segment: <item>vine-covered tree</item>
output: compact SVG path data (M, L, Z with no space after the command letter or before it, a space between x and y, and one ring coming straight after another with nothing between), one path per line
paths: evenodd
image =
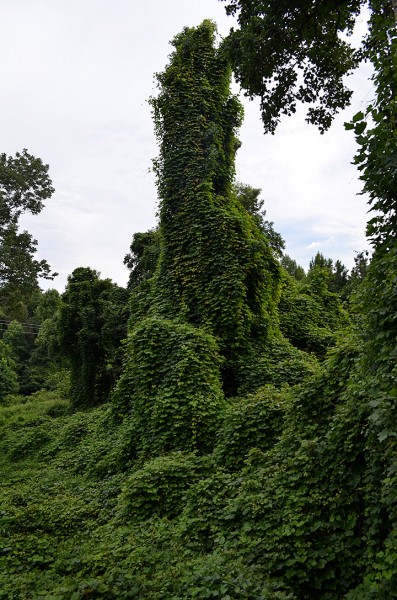
M134 236L126 262L132 269L131 316L123 372L113 395L114 411L119 416L128 415L133 437L132 445L138 454L150 455L177 450L209 451L214 445L219 418L225 405L223 393L234 394L240 385L244 367L256 365L255 358L277 328L275 313L280 274L280 267L254 207L245 207L234 187L235 154L239 144L235 134L242 117L241 105L230 90L231 74L227 59L216 44L216 27L211 21L204 21L199 27L184 30L172 42L175 49L166 70L158 75L159 95L151 101L160 152L155 164L160 202L159 230Z
M280 234L274 230L274 223L270 221L266 220L266 211L264 208L264 200L260 198L260 195L262 190L240 182L236 182L233 187L238 200L244 207L254 218L263 232L267 239L276 256L281 257L285 246L285 242Z
M240 146L235 133L241 122L242 110L240 103L230 90L231 70L223 51L215 45L216 28L212 22L206 21L197 28L186 29L173 40L174 51L165 72L158 75L159 95L152 100L156 132L160 147L160 155L155 162L160 200L160 221L161 251L157 273L154 279L152 310L168 318L181 318L193 325L204 328L216 336L225 360L223 369L226 388L233 389L243 354L248 355L256 341L263 343L272 329L279 272L279 266L268 242L255 218L241 205L233 191L236 149Z
M130 291L135 289L154 275L157 265L160 252L160 233L158 228L143 232L134 233L130 247L130 252L124 258L124 263L130 271L129 281L127 286Z
M61 349L69 359L71 372L71 399L73 406L77 408L93 406L106 400L119 372L119 352L121 341L125 335L126 323L125 305L126 301L126 290L118 287L108 279L100 279L98 272L88 268L77 268L68 278L68 283L62 298L58 323Z

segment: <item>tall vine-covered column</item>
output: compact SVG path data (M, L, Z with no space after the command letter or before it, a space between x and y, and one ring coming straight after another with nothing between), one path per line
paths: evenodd
M224 386L232 392L238 378L239 365L252 353L255 344L264 342L272 329L273 315L279 275L279 267L265 238L254 220L235 198L232 189L235 171L235 154L239 144L235 133L242 120L242 106L230 90L231 70L223 52L215 45L216 27L211 21L205 21L198 27L183 30L172 42L175 49L166 70L158 76L159 94L152 102L156 132L161 152L155 163L160 201L160 228L162 239L161 256L153 284L153 313L166 318L177 319L206 330L216 337L224 360Z
M235 153L239 144L235 134L242 117L242 107L230 90L230 69L221 49L215 46L215 26L206 20L200 27L184 30L173 42L175 50L164 73L158 75L159 96L152 100L156 131L160 147L159 157L155 162L160 200L160 219L158 235L159 257L154 275L132 290L130 330L126 344L124 371L113 394L113 406L116 414L130 419L132 440L131 453L149 456L177 450L207 452L213 448L220 418L225 407L224 393L233 394L240 384L239 378L244 365L254 361L272 331L275 318L273 314L278 288L279 266L259 225L237 198L233 189Z

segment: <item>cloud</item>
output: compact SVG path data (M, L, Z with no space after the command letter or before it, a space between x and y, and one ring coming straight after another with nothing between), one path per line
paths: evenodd
M320 248L323 244L324 246L324 242L318 241L314 241L312 242L306 246L305 245L305 250L309 250L316 249Z
M56 192L40 215L25 220L26 226L38 240L40 257L45 257L60 274L56 286L62 291L68 273L78 266L90 266L122 284L128 279L123 260L134 232L146 230L155 224L157 193L154 175L150 169L157 150L148 98L157 92L153 73L163 70L172 49L168 42L186 26L196 25L208 17L218 22L224 35L235 22L226 16L223 3L212 0L193 2L189 0L148 0L144 4L121 0L108 1L76 0L57 2L50 0L14 0L0 5L0 49L3 91L0 100L1 151L11 155L25 147L48 163ZM286 240L288 252L297 260L307 265L313 239L333 257L352 262L355 249L363 249L366 214L365 198L357 195L361 188L356 172L350 163L355 151L354 137L342 126L369 98L366 70L355 76L356 104L337 120L331 132L323 136L305 123L302 111L292 118L283 120L275 136L264 136L259 116L258 102L244 100L246 116L240 135L243 144L237 155L237 179L262 189L268 216Z

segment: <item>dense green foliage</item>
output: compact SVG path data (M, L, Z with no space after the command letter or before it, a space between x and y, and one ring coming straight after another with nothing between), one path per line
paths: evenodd
M17 384L12 386L11 394L17 391L21 394L30 394L43 388L48 389L57 389L61 393L61 388L67 387L68 376L60 354L56 324L57 313L60 301L60 295L56 290L52 289L43 292L37 289L29 297L29 303L26 296L22 298L24 310L24 317L22 321L15 319L11 321L7 316L7 306L2 314L0 335L2 343L3 366L5 369L4 360L13 373L12 378ZM0 310L4 307L0 303Z
M0 154L0 303L7 316L11 318L26 318L26 306L30 301L32 296L38 289L38 277L51 279L57 274L51 273L50 267L45 260L37 260L35 256L37 243L27 231L20 232L18 228L18 221L21 215L27 211L37 215L42 209L44 204L44 200L50 197L54 191L51 180L48 174L48 165L43 164L40 159L28 154L26 149L21 153L16 153L15 157Z
M33 348L34 342L34 337L31 335L27 335L22 324L14 319L8 326L3 336L3 342L10 348L10 355L14 363L16 372L18 376L19 385L21 393L29 393L34 390L29 389L29 379L28 368L29 358Z
M282 267L286 270L288 274L295 278L298 282L299 281L305 278L305 270L299 265L298 265L296 261L287 254L284 254L281 259L281 263Z
M130 252L124 258L124 263L130 271L129 281L127 286L130 291L135 290L154 275L157 265L160 253L160 233L158 229L152 229L146 232L139 232L134 234L130 247Z
M282 114L290 115L296 111L296 105L301 102L309 105L307 120L317 125L322 132L329 128L336 112L349 104L352 92L344 85L343 76L351 72L357 62L356 52L341 33L350 35L363 0L324 1L304 0L295 3L288 0L270 0L259 2L248 0L225 0L227 4L227 13L237 15L239 27L226 38L225 45L238 81L249 97L259 96L265 131L274 133Z
M264 217L258 189L232 182L239 106L228 90L230 74L224 52L214 46L214 26L208 22L195 29L185 29L174 41L175 51L165 72L159 76L160 94L153 102L160 148L157 164L161 208L158 229L134 235L126 264L131 269L128 333L126 337L127 292L86 267L73 271L62 299L53 291L33 295L25 309L38 336L27 337L26 323L4 319L5 330L0 341L0 598L7 600L66 600L136 598L184 600L188 598L221 598L225 600L390 600L397 597L397 401L397 250L395 224L395 144L394 97L383 89L395 79L395 32L382 36L389 24L390 6L372 0L371 41L376 74L377 100L369 111L375 117L366 134L362 114L351 123L359 141L358 163L372 204L379 212L368 228L375 245L372 261L361 252L349 277L343 264L317 253L306 274L288 255L277 261L282 241ZM353 21L359 2L305 2L299 7L316 9L302 29L302 15L280 1L278 11L288 10L287 30L299 32L307 42L308 61L314 58L314 33L328 20L324 38ZM229 6L262 11L275 3L236 2ZM71 367L71 391L67 389L65 365ZM121 339L125 337L123 367L120 362ZM320 45L316 59L324 60L324 45ZM319 113L324 125L332 112ZM339 56L343 43L326 60ZM334 23L337 7L341 22ZM31 395L16 395L19 389Z
M97 272L89 268L78 268L68 277L68 284L62 298L59 314L58 327L62 351L69 359L71 374L71 400L75 407L86 407L100 403L108 399L110 391L119 375L121 359L119 349L126 330L126 319L125 312L126 296L125 291L114 284L108 279L101 280Z
M296 394L265 387L247 398L235 399L220 414L214 452L201 457L191 452L171 452L145 461L134 456L134 430L129 419L117 424L103 409L67 415L68 405L47 394L36 395L26 404L11 404L0 411L1 447L3 481L1 529L4 550L1 559L0 587L4 598L42 597L69 598L99 597L118 598L214 598L223 593L231 598L370 598L376 589L387 590L380 597L392 598L392 581L384 575L380 589L374 564L384 573L387 565L382 563L382 541L389 536L390 522L385 512L394 494L386 481L387 495L377 485L377 474L388 457L377 463L379 445L387 447L386 437L374 447L370 429L367 396L362 377L358 340L351 338L328 358L322 371Z
M0 403L10 394L14 394L19 390L18 375L16 371L16 364L12 357L12 349L0 339Z
M126 345L124 372L117 385L113 400L117 414L132 412L131 422L133 441L137 449L147 455L156 455L175 450L193 450L202 451L210 449L213 445L218 418L224 404L219 369L221 362L216 341L210 334L188 325L153 317L142 321L131 332Z
M240 182L236 182L233 187L234 192L236 195L237 199L254 218L267 239L269 244L276 256L280 257L283 253L285 246L285 242L280 234L274 230L274 223L269 221L265 220L266 215L266 211L264 208L264 200L259 198L262 190Z
M317 267L309 272L305 280L297 281L286 273L279 306L280 322L281 331L290 342L299 349L314 353L319 358L324 358L327 349L336 342L336 333L348 325L348 317L337 294L330 289L330 279L329 272L321 267Z
M241 364L252 351L255 343L262 343L272 334L279 276L279 267L268 241L254 216L242 205L233 189L235 152L239 144L235 134L241 120L242 107L230 90L230 68L221 51L215 47L215 26L210 22L204 22L200 27L185 30L172 41L175 48L166 71L158 76L160 94L152 101L156 131L160 145L160 156L155 162L160 200L160 221L161 251L157 271L153 281L150 314L158 314L167 318L183 319L196 327L202 327L214 335L225 360L223 368L224 387L229 392L236 389Z

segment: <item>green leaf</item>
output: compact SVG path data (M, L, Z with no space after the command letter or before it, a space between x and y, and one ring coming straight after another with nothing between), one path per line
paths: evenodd
M364 113L360 111L361 112L356 113L353 117L352 122L355 123L356 123L363 120L364 118Z
M355 134L359 135L362 134L365 129L367 125L368 124L364 121L360 121L362 122L357 123L354 128Z
M384 441L388 436L389 438L389 431L387 430L382 430L378 435L378 439L380 442Z

